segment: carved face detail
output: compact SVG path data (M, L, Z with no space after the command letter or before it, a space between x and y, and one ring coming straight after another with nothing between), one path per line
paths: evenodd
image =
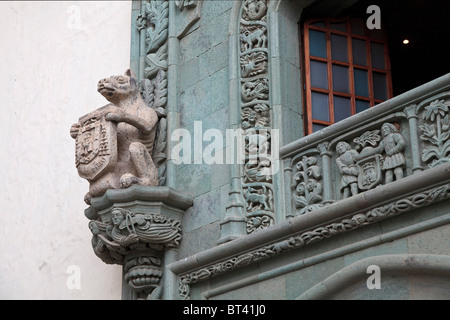
M118 226L124 219L123 215L121 211L116 209L113 209L112 212L112 221L114 225Z
M114 76L107 78L103 79L98 82L97 91L105 97L109 101L113 103L117 102L117 101L129 96L135 95L138 90L137 81L136 76L132 70L128 69L124 75Z
M336 151L340 154L342 154L351 149L350 145L347 144L349 143L344 142L340 142L337 144Z

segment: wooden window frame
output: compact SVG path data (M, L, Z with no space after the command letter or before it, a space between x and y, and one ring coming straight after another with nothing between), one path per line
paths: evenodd
M306 114L305 118L306 122L305 126L307 135L314 132L313 125L316 124L324 126L328 126L335 123L334 109L334 96L350 98L351 110L351 115L356 115L356 100L360 100L369 102L369 108L384 101L374 97L373 78L373 72L378 73L385 74L386 78L386 91L387 99L392 98L393 94L388 43L385 31L382 29L382 38L377 38L372 36L369 28L364 28L364 35L355 34L351 28L351 24L352 18L346 17L339 19L328 19L320 18L307 20L299 27L302 27L302 33L303 59L304 96L306 104L305 110ZM318 120L312 118L312 92L328 94L329 121ZM315 61L327 63L328 89L324 89L312 87L311 80L311 61ZM326 50L327 58L318 57L310 55L309 30L314 30L325 32L326 36ZM332 71L333 65L343 66L348 68L349 76L349 93L338 92L333 90L333 75ZM347 46L348 62L333 60L331 53L331 35L333 34L347 37ZM355 69L363 70L367 71L369 97L357 96L355 92L354 73ZM365 41L366 55L366 66L353 64L353 46L352 39L359 39ZM372 64L371 45L372 42L384 45L384 55L385 69L374 68ZM345 23L347 32L332 29L330 24ZM325 27L311 25L317 22L325 22Z

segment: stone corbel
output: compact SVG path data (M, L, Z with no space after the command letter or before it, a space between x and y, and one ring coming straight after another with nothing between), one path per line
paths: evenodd
M150 187L135 185L127 189L110 189L102 197L92 198L90 207L85 210L85 215L91 220L89 226L93 235L92 244L95 254L103 261L108 264L117 264L123 266L124 282L128 283L128 288L124 288L123 298L132 299L161 299L165 287L173 285L165 275L166 263L170 263L165 257L168 251L176 249L181 241L181 221L185 210L194 204L191 197L167 187Z

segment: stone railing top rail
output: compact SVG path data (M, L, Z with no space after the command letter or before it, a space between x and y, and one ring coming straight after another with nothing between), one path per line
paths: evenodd
M450 89L450 73L445 75L409 91L395 97L365 111L341 121L337 123L305 137L288 144L280 148L280 158L289 158L313 146L325 141L329 141L343 135L346 132L359 128L363 129L372 122L394 112L402 112L404 108L409 105L416 104L431 96Z

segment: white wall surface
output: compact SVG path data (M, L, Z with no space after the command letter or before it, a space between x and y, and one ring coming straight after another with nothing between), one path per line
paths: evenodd
M0 189L0 299L121 299L121 267L104 264L93 252L91 245L91 235L88 225L89 220L84 216L84 195L88 190L88 182L78 177L74 161L75 144L69 133L70 127L81 116L105 104L106 100L96 91L96 83L102 78L122 73L129 67L130 51L131 1L0 1ZM80 271L80 289L76 284L76 271Z

